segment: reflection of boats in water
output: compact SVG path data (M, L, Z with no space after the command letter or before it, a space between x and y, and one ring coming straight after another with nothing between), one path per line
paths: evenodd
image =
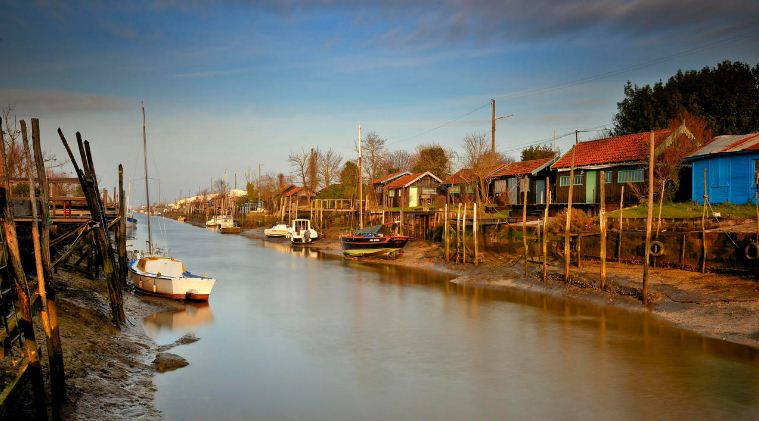
M144 318L143 322L146 330L155 332L166 329L171 331L180 330L185 330L211 323L214 319L212 310L208 303L186 303L183 308L176 310L159 312Z

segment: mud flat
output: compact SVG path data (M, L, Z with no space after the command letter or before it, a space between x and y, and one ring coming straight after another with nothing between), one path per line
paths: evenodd
M67 272L61 269L56 276L56 285L58 289L58 310L67 386L67 402L62 413L63 419L160 419L162 414L154 407L155 386L152 379L156 373L152 363L159 351L159 347L143 330L143 318L159 311L173 308L178 305L171 301L124 293L124 305L128 323L119 331L110 322L110 311L105 292L105 282L89 280L76 273ZM31 390L23 390L10 416L14 419L27 419L34 416ZM46 365L47 357L43 349L42 363ZM37 332L37 338L45 338L41 330Z

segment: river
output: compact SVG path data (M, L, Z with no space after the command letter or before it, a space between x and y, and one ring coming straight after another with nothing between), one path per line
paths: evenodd
M226 236L171 220L155 218L154 235L195 273L207 272L218 280L208 305L187 305L184 311L162 312L144 320L146 330L159 344L170 343L188 331L196 334L200 341L171 350L189 360L190 366L156 376L156 404L169 420L202 419L353 420L357 419L434 420L487 419L758 419L759 415L759 352L751 348L703 338L641 313L516 290L493 290L453 285L449 275L325 258L307 250L292 251L287 243L256 240L234 235ZM144 217L138 232L139 244L145 240ZM166 227L160 235L157 225Z

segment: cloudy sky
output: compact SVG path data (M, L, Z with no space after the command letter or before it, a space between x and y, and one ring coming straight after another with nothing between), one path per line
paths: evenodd
M499 150L516 156L520 148L573 130L609 125L627 80L641 85L665 79L680 69L696 69L725 60L740 60L753 65L759 62L759 2L752 0L581 0L567 3L544 0L353 1L347 0L298 1L168 0L118 2L93 1L0 1L0 104L15 104L19 118L41 117L43 147L64 158L55 130L60 127L72 138L78 129L91 143L102 185L113 185L117 163L123 163L130 178L141 178L142 153L139 103L146 104L152 175L160 180L164 198L198 190L228 170L230 181L263 163L263 172L288 172L287 154L302 147L332 148L352 158L357 124L388 139L390 149L411 149L431 141L456 148L468 133L489 133L490 97L497 99L497 113L515 115L498 123L497 139ZM564 149L574 138L559 140ZM135 188L136 203L143 190Z

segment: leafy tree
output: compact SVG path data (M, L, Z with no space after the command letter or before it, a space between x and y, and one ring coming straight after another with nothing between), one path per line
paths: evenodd
M751 68L747 63L724 61L713 68L705 67L701 70L679 71L665 83L660 81L651 86L647 85L640 87L629 82L624 87L625 98L617 104L618 111L614 118L614 134L619 135L664 128L684 111L703 118L706 122L708 128L717 134L739 134L759 131L759 64Z
M451 161L449 152L439 145L435 144L431 144L418 147L413 166L411 170L414 172L422 172L429 171L441 179L447 178L451 172Z
M534 145L526 148L522 150L521 155L521 160L524 161L553 157L556 153L551 146L547 145Z
M340 181L344 188L343 191L345 198L350 198L354 196L358 178L358 168L355 162L351 161L346 161L340 174Z

